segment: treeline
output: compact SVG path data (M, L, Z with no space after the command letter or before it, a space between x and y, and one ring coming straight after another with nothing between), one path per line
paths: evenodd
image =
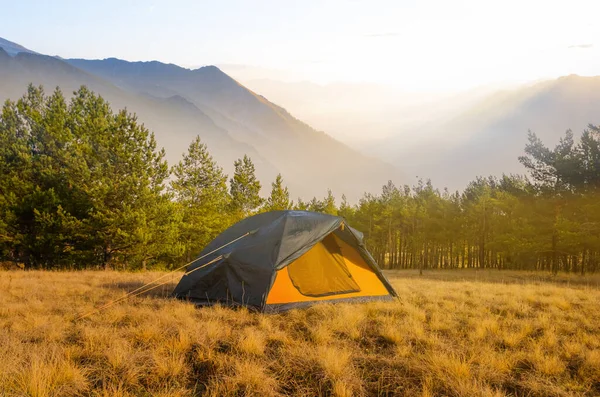
M437 191L428 183L421 182L414 188L398 189L390 183L384 187L382 194L363 198L358 206L341 208L339 213L347 218L353 226L365 232L367 245L383 268L404 269L411 268L428 269L485 268L579 272L594 272L599 269L600 253L600 204L597 194L575 195L553 195L540 193L523 177L505 175L502 179L480 178L470 184L462 194Z
M8 101L4 104L0 118L0 254L4 262L11 262L29 268L66 268L111 267L119 269L132 269L179 264L192 258L216 235L233 223L261 209L285 208L288 194L280 176L274 183L274 194L265 202L259 195L260 185L254 174L254 166L248 156L235 162L235 174L229 181L199 139L194 140L180 162L170 170L164 158L165 152L157 148L154 136L131 114L124 110L113 112L108 103L84 87L78 90L68 103L59 89L47 97L41 87L29 86L26 94L16 102Z
M125 110L114 112L102 98L82 87L68 103L58 89L48 97L40 87L29 86L26 96L15 102L6 101L0 117L0 253L2 260L32 268L90 268L143 269L149 267L170 267L187 262L221 231L244 217L263 211L283 209L303 209L343 216L354 227L364 232L367 246L383 268L485 268L588 272L598 271L600 255L600 129L590 125L577 143L569 130L556 148L548 149L532 132L521 161L529 171L531 179L521 176L477 178L461 193L436 190L429 181L419 181L416 186L395 187L390 181L378 195L367 194L355 205L349 205L343 196L339 207L331 191L322 199L292 201L280 174L272 183L269 198L260 197L261 183L256 179L253 162L247 156L234 162L234 174L229 178L214 160L199 138L193 141L179 163L169 168L151 133Z
M575 142L572 131L568 131L554 149L547 148L536 135L530 132L524 155L518 159L529 172L531 179L513 175L500 178L478 178L469 184L463 193L440 192L428 182L419 181L417 186L398 189L391 182L384 186L380 196L367 195L354 207L342 203L339 213L365 233L369 248L382 267L395 269L418 268L485 268L560 271L585 273L598 271L600 265L600 128L591 125L583 133L579 142Z

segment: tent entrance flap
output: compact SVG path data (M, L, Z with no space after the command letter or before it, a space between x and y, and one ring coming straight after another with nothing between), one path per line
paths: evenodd
M276 276L267 297L266 304L271 305L305 302L330 301L341 299L368 297L388 296L389 292L372 268L367 264L357 249L339 238L333 233L326 237L333 239L340 250L340 256L336 258L345 265L345 269L351 274L351 281L359 286L358 291L354 292L333 294L318 296L308 296L303 294L291 280L288 268L293 265L296 261L284 268L277 271ZM315 251L320 250L323 246L328 244L332 240L327 240L320 248L316 248ZM302 258L311 251L314 247L298 259ZM328 261L327 266L331 265ZM341 272L345 271L342 267Z
M288 275L295 288L304 296L317 297L351 293L360 291L360 287L355 281L346 265L339 245L338 245L334 236L330 234L303 255L287 266Z

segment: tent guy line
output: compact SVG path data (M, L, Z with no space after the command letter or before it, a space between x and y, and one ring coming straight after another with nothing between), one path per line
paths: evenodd
M100 308L83 315L77 318L76 320L80 320L110 307L126 299L122 297L120 300L116 300L109 302ZM148 292L166 284L172 282L168 280L153 286L149 288L130 295L126 296L126 298L130 298L135 297ZM212 260L183 274L186 276L223 258L223 255L220 255ZM156 282L156 280L146 284L147 287Z
M250 235L255 233L258 230L252 230L203 255L177 268L166 274L139 287L120 298L109 302L91 311L77 317L73 321L77 321L81 320L129 298L133 296L137 296L141 294L149 291L167 283L168 281L157 285L149 289L144 290L149 286L175 273L180 270L188 267L200 260ZM215 262L217 260L221 258L219 256L211 261L196 268L184 274L185 275L201 268Z

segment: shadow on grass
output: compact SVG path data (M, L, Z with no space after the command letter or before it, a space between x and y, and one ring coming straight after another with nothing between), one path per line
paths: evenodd
M101 287L104 288L116 290L122 290L124 295L137 290L138 291L133 294L140 297L161 298L167 298L171 297L171 294L178 282L179 281L170 281L167 283L156 287L157 284L150 284L145 287L146 283L141 281L127 281L125 282L115 282L102 284ZM165 282L167 280L161 280L157 283Z
M578 287L583 287L600 289L600 274L592 274L582 275L570 273L561 273L554 275L548 272L517 271L511 270L483 269L457 269L449 270L435 269L423 270L423 275L419 275L419 271L411 269L409 270L385 270L384 272L389 279L423 279L450 282L477 282L511 284L552 284L561 286Z

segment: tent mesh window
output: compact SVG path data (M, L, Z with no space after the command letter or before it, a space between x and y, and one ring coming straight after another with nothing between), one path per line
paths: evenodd
M360 288L353 278L345 263L341 250L333 235L329 235L299 258L290 264L287 268L289 276L293 284L300 293L306 296L316 297L359 292Z

